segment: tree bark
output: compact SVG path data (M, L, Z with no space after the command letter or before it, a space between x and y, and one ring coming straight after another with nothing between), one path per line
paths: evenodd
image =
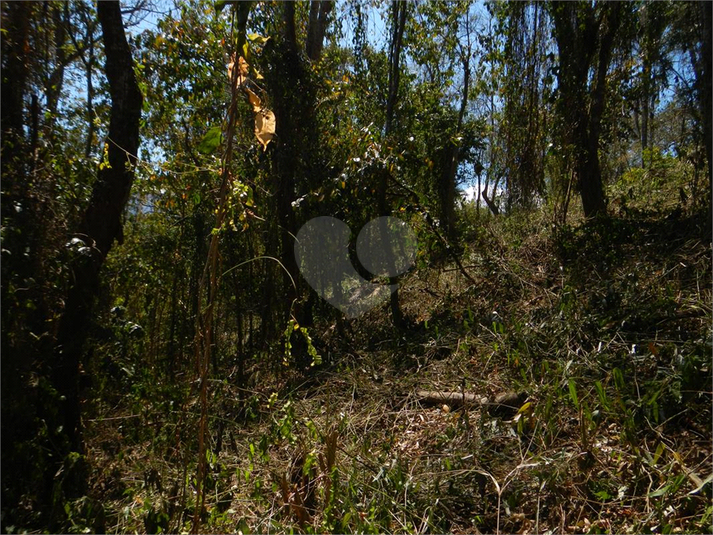
M493 188L493 198L489 198L487 190L487 183L486 186L481 193L481 195L489 209L491 210L492 214L496 216L500 214L500 209L494 201L494 197L496 192L496 187Z
M1 126L2 132L2 158L3 194L11 193L19 175L25 140L23 130L24 122L25 96L28 76L31 65L28 56L30 48L29 43L30 21L35 5L28 2L9 2L2 5L2 23L4 34L2 41L2 92L1 90L2 108Z
M601 124L606 95L606 75L610 64L614 40L620 24L622 6L620 2L615 2L592 5L573 2L553 2L552 9L556 39L560 57L558 77L560 96L559 100L560 112L565 124L565 145L572 147L577 178L585 216L589 218L606 213L606 198L604 192L598 155ZM593 87L589 87L588 72L597 58L596 73Z
M69 23L69 3L65 3L64 5L58 4L52 6L52 19L51 23L54 27L55 69L46 80L45 87L45 91L47 103L47 110L50 116L46 130L51 136L56 117L59 100L64 80L64 72L65 68L68 63L64 47L67 35L67 27Z
M320 58L329 15L333 5L332 1L315 2L310 5L310 15L304 51L297 40L297 26L295 20L295 4L291 2L280 3L277 8L283 23L281 39L273 40L266 49L271 67L266 74L266 84L270 87L276 120L276 142L272 153L274 166L271 188L274 193L274 208L279 226L279 255L283 268L283 283L284 293L277 298L286 304L281 311L286 319L291 315L301 324L309 321L308 307L302 299L302 286L294 250L294 239L298 229L298 219L292 204L299 194L310 188L309 180L315 180L315 154L310 145L318 135L316 122L316 96L314 86L307 75L305 57L315 62ZM267 305L265 316L271 313L271 307ZM272 288L266 291L267 295L276 291ZM267 303L274 301L271 296ZM301 91L295 92L297 86Z
M405 24L407 10L407 6L405 2L398 0L393 0L392 4L393 16L393 25L389 55L389 84L385 123L385 137L391 134L394 115L394 110L397 100L400 77L400 64L401 48Z
M606 27L601 35L599 46L597 72L595 84L590 97L588 128L582 142L586 142L586 156L580 159L578 163L578 174L579 184L585 216L590 217L600 214L606 213L606 201L602 180L600 163L598 155L602 116L605 107L606 91L606 77L611 58L614 39L620 23L621 4L617 2L611 2L606 5L605 21Z
M324 38L326 31L328 15L333 10L334 2L330 0L312 0L310 5L309 24L307 33L306 50L307 57L312 61L318 61L321 56Z
M708 167L709 195L709 222L713 213L713 127L711 114L713 93L713 52L712 48L713 16L713 2L700 2L695 6L700 10L701 22L700 26L701 52L698 63L695 67L696 75L696 90L701 116L706 157Z
M297 179L302 124L299 119L302 112L306 120L311 120L311 113L300 109L300 103L293 93L294 87L298 86L304 75L296 37L294 3L286 2L282 5L284 21L284 30L283 41L275 55L274 72L268 73L267 82L272 88L277 140L274 151L275 172L274 176L275 208L279 225L280 259L287 272L282 272L284 289L286 289L283 312L288 317L293 304L299 296L299 288L293 287L292 280L299 284L299 272L294 253L293 236L297 233L295 216L292 205L295 198L296 183Z
M384 138L388 139L392 132L394 115L398 94L400 75L400 64L401 48L407 12L407 6L405 2L397 0L393 0L392 5L393 14L392 18L393 22L389 56L389 83L384 132ZM387 169L383 169L378 178L377 193L377 210L379 216L387 216L391 213L386 200L387 187L390 173ZM390 295L391 314L394 325L398 328L404 328L404 318L400 307L398 294L397 277L391 276L388 283L396 288ZM379 228L383 243L389 243L386 239L386 220L381 218ZM387 256L387 265L394 266L392 250L387 246L385 252Z
M450 243L452 243L456 240L455 224L456 175L459 163L459 156L461 148L461 142L452 144L448 155L446 165L443 171L440 190L441 211L441 215L444 231ZM463 88L457 124L457 129L460 133L463 124L467 108L469 95L470 71L470 48L469 46L467 52L463 54L462 62L464 79Z
M295 26L295 7L293 2L285 2L284 7L285 37L285 39L292 52L296 53L297 51L296 24Z
M53 381L59 394L64 397L60 412L64 420L64 430L72 450L81 452L80 403L78 387L79 365L93 302L99 283L99 272L115 240L122 235L122 213L128 201L133 179L139 140L139 123L142 104L142 97L134 73L132 56L124 31L119 2L98 2L97 13L102 28L106 63L106 72L111 98L110 122L106 158L99 170L89 205L85 213L77 235L85 241L87 254L79 257L72 271L72 284L65 302L65 309L60 322L53 373Z

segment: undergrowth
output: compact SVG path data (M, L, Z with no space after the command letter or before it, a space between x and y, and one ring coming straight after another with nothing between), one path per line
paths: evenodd
M207 507L202 513L202 529L209 532L335 532L646 533L711 532L711 253L702 214L694 208L652 212L627 205L627 213L607 219L553 227L543 212L481 222L461 261L475 285L451 264L418 269L401 280L403 310L416 326L404 332L391 329L387 307L373 310L346 325L318 324L311 333L323 362L305 371L268 363L279 355L258 360L248 381L238 381L237 376L215 377L211 386L211 447L208 452ZM99 386L87 408L87 455L93 471L91 495L104 505L100 513L89 511L94 503L72 503L67 507L68 530L85 531L100 522L108 532L188 532L194 514L196 451L192 428L197 412L195 391L177 391L141 371L116 366L103 374L121 392L109 400ZM491 399L507 391L522 393L521 401L507 414L496 414L485 406L425 405L418 390L475 393ZM112 320L128 351L141 351L141 338L121 318Z

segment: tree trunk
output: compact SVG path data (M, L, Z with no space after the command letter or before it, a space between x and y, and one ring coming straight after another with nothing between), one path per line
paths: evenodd
M450 149L445 168L443 172L440 191L441 211L442 222L447 239L452 243L456 240L455 230L455 209L456 187L456 177L459 161L459 155L461 147L461 143L455 143ZM468 103L468 98L470 75L470 48L463 56L463 71L464 77L463 88L457 125L458 132L462 127Z
M397 101L400 75L400 64L401 48L407 12L407 3L395 0L392 3L393 17L393 24L389 55L389 91L388 95L384 131L384 138L388 139L392 131L395 107ZM377 208L379 216L387 216L391 214L386 200L386 196L389 174L388 169L383 169L378 178L377 193ZM398 289L396 277L389 277L389 284L397 287L390 295L390 301L393 323L398 328L404 328L404 318L399 304ZM386 252L388 265L393 266L393 255L387 246ZM379 225L380 232L385 244L386 224Z
M87 136L85 148L85 156L88 160L91 157L95 134L94 113L94 108L93 99L94 95L93 76L93 70L95 58L94 44L88 39L89 56L85 63L86 88L87 94L86 99L87 127Z
M641 100L642 107L641 116L641 152L642 168L647 168L646 159L646 153L649 146L649 126L650 104L650 85L649 81L650 75L650 65L645 60L643 69L644 83L644 87L643 91L644 95Z
M327 19L334 6L334 2L325 0L312 0L310 5L309 22L306 45L306 55L312 61L318 61L321 55L327 24Z
M698 64L695 68L696 74L696 83L698 102L702 121L703 137L708 168L707 174L709 183L709 222L713 213L713 127L711 114L713 93L713 52L712 48L713 16L713 2L700 2L695 6L700 10L701 22L700 38L702 43L701 52Z
M283 2L276 8L283 22L281 39L276 40L267 50L272 68L265 77L272 96L276 121L276 141L273 154L274 170L271 188L274 193L274 204L272 208L278 216L280 259L282 265L284 296L278 298L286 306L280 311L286 320L291 313L300 324L309 321L309 312L304 306L301 283L294 250L294 239L298 229L298 220L292 204L298 195L311 187L308 181L316 180L314 174L315 164L312 144L318 134L316 122L316 98L315 89L306 72L305 56L314 61L318 61L321 55L329 14L334 5L332 1L311 3L304 55L297 40L297 26L295 20L295 3ZM295 87L302 89L295 93Z
M131 52L126 39L118 2L98 2L97 13L102 28L106 63L106 72L111 98L110 124L107 145L107 160L99 170L90 201L77 234L86 244L88 253L77 259L72 271L72 284L65 303L65 309L60 322L53 373L55 386L64 399L60 412L64 419L64 430L72 450L81 452L80 415L80 404L78 387L79 365L93 302L99 283L99 272L115 240L122 237L122 213L128 201L134 175L133 170L139 143L139 123L142 104L142 97L134 73Z
M614 40L621 21L621 2L612 2L607 4L601 9L606 9L604 17L605 28L599 41L599 47L597 73L595 85L590 97L588 139L588 154L586 159L589 163L588 171L584 171L580 180L581 193L585 216L590 217L606 213L606 203L599 159L599 145L601 129L601 123L607 94L606 87L606 79L612 55Z
M499 215L500 213L499 207L494 203L494 198L496 191L496 187L493 188L492 198L488 197L487 183L481 194L486 204L491 211L493 215Z
M267 81L272 88L277 138L274 155L275 172L274 176L275 208L279 225L280 260L287 272L282 271L283 286L286 290L283 312L287 317L294 302L299 295L299 289L293 287L292 281L299 282L298 267L295 259L293 236L297 233L295 217L292 204L295 198L295 185L297 178L296 166L299 158L301 125L298 119L303 112L307 120L312 120L308 117L309 111L299 109L301 104L294 98L293 89L298 86L303 76L301 59L298 51L295 30L295 14L294 3L286 2L282 5L284 20L284 32L281 49L276 51L275 72L269 74Z
M389 84L385 123L385 137L389 136L392 130L392 124L394 116L394 110L397 100L400 77L400 64L401 48L405 24L407 10L407 6L405 2L397 0L393 0L392 4L393 16L393 24L389 55Z
M565 124L564 143L572 149L575 162L575 170L585 216L589 218L606 213L606 202L601 175L598 153L602 117L606 98L606 76L610 63L614 41L621 19L621 2L615 2L593 5L573 2L553 2L552 7L556 39L560 57L560 64L558 74L560 112ZM589 88L588 75L596 57L597 62L594 86Z
M68 63L64 47L67 35L66 29L70 22L69 7L69 3L65 3L64 5L56 4L52 6L52 23L54 27L55 57L55 69L47 79L45 87L45 91L47 102L47 110L51 116L46 129L51 136L57 113L59 100L64 80L64 71L65 67Z
M31 65L28 57L30 21L35 5L28 2L9 2L2 5L3 15L2 19L4 35L2 41L3 68L2 73L2 89L1 93L2 105L1 127L2 133L2 157L3 197L13 192L13 186L20 187L19 177L25 139L23 129L24 123L25 95L28 75Z
M297 49L297 44L295 20L295 7L293 2L286 2L284 5L284 11L285 35L284 37L292 51L296 53Z

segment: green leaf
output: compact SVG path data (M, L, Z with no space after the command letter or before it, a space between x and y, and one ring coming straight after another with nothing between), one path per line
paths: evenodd
M206 155L211 154L219 147L222 139L222 131L221 127L215 126L209 129L201 141L197 148L199 152Z
M648 496L649 497L656 497L665 495L668 492L672 485L668 484L655 491L651 492Z
M661 441L659 443L653 457L652 462L655 466L664 450L664 445Z
M612 496L605 490L600 490L602 491L595 492L594 495L601 501L606 501L612 498Z
M598 381L595 381L595 387L601 403L603 407L608 407L608 400L606 394L602 385L600 381L596 380Z
M570 378L568 382L569 393L573 403L577 409L579 406L578 398L574 381Z
M615 367L612 371L612 375L614 379L615 383L616 386L618 390L623 390L624 386L624 382L623 375L620 369Z
M250 33L246 36L249 41L261 46L265 44L270 38L271 37L265 37L260 35L256 33Z

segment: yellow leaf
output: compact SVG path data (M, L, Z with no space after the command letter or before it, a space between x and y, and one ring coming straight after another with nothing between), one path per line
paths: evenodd
M276 124L275 114L269 110L261 110L256 113L255 120L255 134L258 140L263 146L263 150L265 151L269 142L271 141L274 136Z
M251 33L246 35L247 39L254 43L258 45L263 45L271 38L269 37L265 37L255 33Z
M231 59L228 65L228 75L229 81L232 85L234 79L235 61L235 54L233 54L232 56L231 54ZM240 82L239 81L235 83L239 85Z
M237 68L238 70L236 74L235 87L242 86L247 76L249 65L241 55L237 60ZM231 60L228 66L228 73L229 79L232 85L234 79L234 71L236 67L236 63L235 54L231 55Z
M526 402L518 411L517 415L527 414L531 413L533 408L531 402Z
M257 113L261 108L261 99L252 91L246 87L244 89L247 94L250 103L253 107L253 111Z
M243 76L247 76L249 67L249 65L246 61L241 55L238 59L239 70L239 74Z

